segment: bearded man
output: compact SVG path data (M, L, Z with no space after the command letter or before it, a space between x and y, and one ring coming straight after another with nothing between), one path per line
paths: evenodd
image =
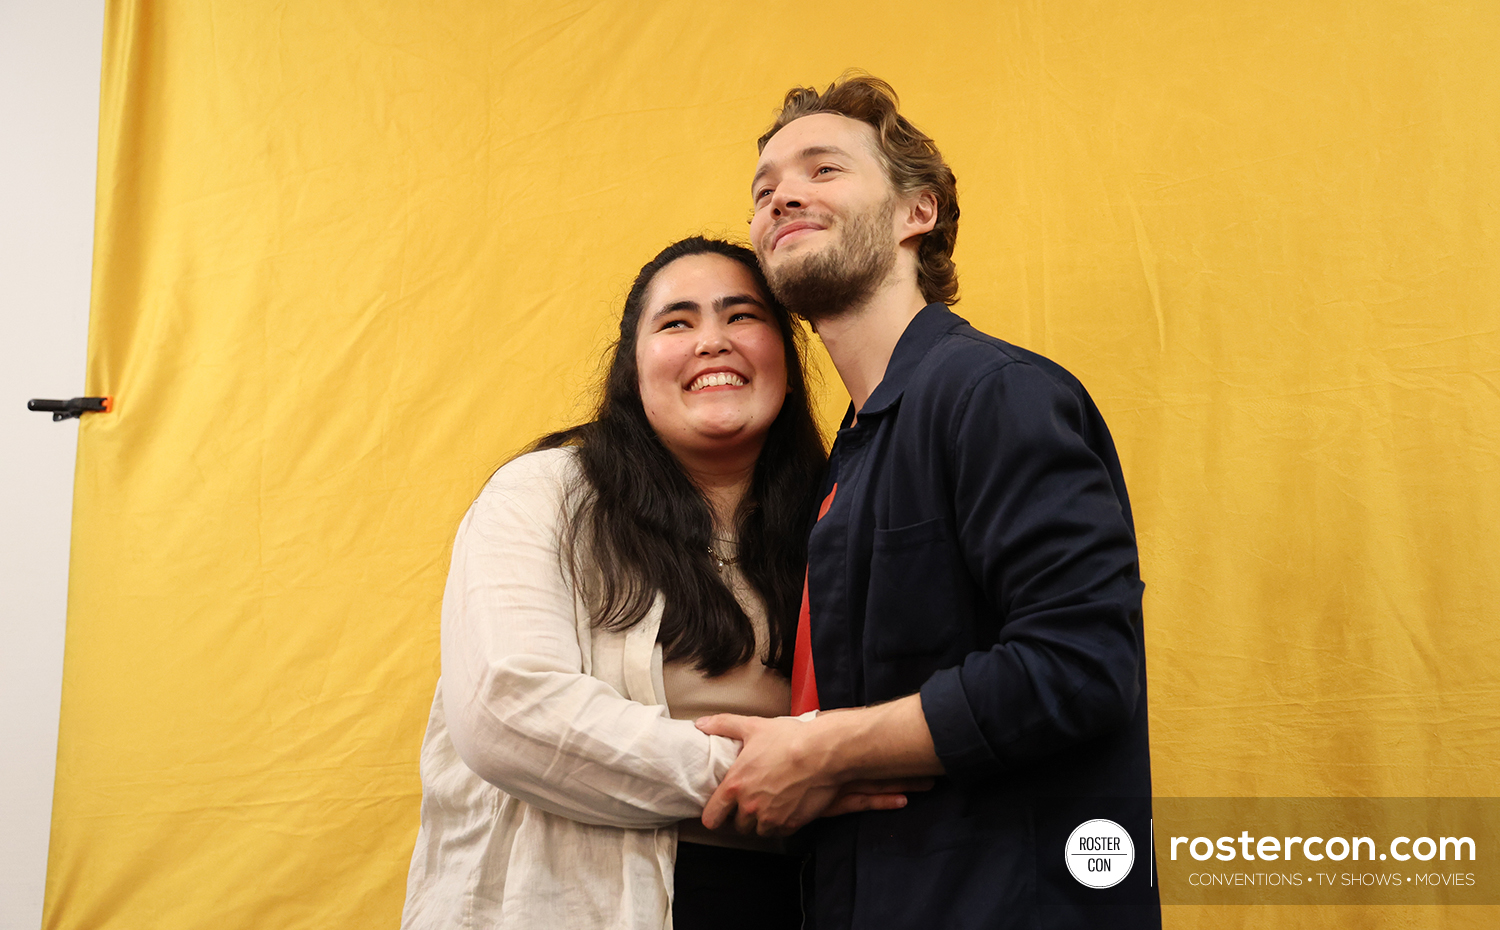
M949 310L958 292L952 256L959 214L954 177L932 141L898 113L895 91L878 79L856 74L824 90L793 88L761 146L753 183L752 242L777 298L813 324L852 399L831 454L824 503L810 538L808 576L795 652L792 718L761 719L721 715L698 721L704 731L743 740L742 753L703 812L705 824L778 835L807 827L811 852L804 879L808 928L1157 928L1161 917L1152 875L1145 659L1136 540L1120 465L1103 418L1078 380L1045 358L979 332ZM851 782L877 779L877 791L928 778L931 790L912 790L903 809L813 820Z

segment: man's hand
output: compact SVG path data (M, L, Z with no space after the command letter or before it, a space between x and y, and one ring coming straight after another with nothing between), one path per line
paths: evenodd
M765 836L782 836L790 834L824 812L840 798L840 779L819 769L814 746L809 745L803 732L811 723L793 718L764 718L722 714L699 719L696 724L703 732L739 740L743 744L738 757L704 808L702 822L710 829L717 829L732 818L737 831Z
M931 788L930 776L944 772L934 752L918 694L885 705L823 713L812 719L748 717L726 714L702 718L696 724L705 732L742 741L740 755L706 805L702 820L712 830L733 819L738 831L763 835L788 835L816 817L905 806L904 792Z

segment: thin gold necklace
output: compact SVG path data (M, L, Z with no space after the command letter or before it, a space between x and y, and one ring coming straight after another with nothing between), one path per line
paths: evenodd
M726 557L715 550L712 544L706 546L708 554L716 561L716 570L723 571L726 566L735 566L738 562L738 556Z

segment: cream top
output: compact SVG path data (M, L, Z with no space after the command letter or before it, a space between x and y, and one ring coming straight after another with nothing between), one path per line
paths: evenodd
M577 465L571 450L549 450L519 457L498 470L464 518L455 543L442 607L441 674L421 752L422 820L409 872L402 930L449 930L456 927L574 928L581 930L661 930L668 927L678 822L697 817L737 754L737 742L705 734L666 713L659 644L660 597L648 617L625 632L596 628L562 565L558 535Z
M765 665L763 660L769 654L768 627L765 608L759 596L746 581L736 565L729 564L719 570L731 592L749 617L756 636L756 658L717 677L709 677L685 661L668 661L662 666L668 711L674 719L693 720L709 714L726 713L759 716L785 716L790 710L790 681ZM716 550L722 551L721 544L716 543Z
M746 581L736 565L726 563L720 574L750 619L756 638L756 658L715 677L709 677L683 660L663 663L663 678L668 712L674 719L693 720L705 715L724 713L771 717L788 715L790 708L790 681L765 665L763 660L769 653L769 635L765 608L758 594ZM744 836L730 830L710 831L695 817L679 823L679 839L688 842L755 850L778 852L784 850L784 842L775 839ZM734 554L723 542L715 542L715 551L732 558Z

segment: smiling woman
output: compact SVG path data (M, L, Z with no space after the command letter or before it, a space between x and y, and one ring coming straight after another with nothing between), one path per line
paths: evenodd
M764 289L749 266L720 254L702 253L677 259L662 269L649 287L638 332L636 350L641 402L652 429L714 506L716 524L730 532L737 507L767 436L768 426L780 413L787 395L787 345L791 334L784 335Z
M798 863L771 840L710 833L697 818L738 751L735 741L698 732L691 719L715 711L774 716L788 713L791 646L805 565L805 531L825 456L803 383L800 330L772 299L749 249L697 236L669 246L641 270L626 300L602 396L590 422L544 437L493 475L459 528L443 605L441 675L422 749L422 820L409 875L403 928L483 926L601 928L788 927L800 926ZM896 796L850 794L835 810L845 812L896 803Z

